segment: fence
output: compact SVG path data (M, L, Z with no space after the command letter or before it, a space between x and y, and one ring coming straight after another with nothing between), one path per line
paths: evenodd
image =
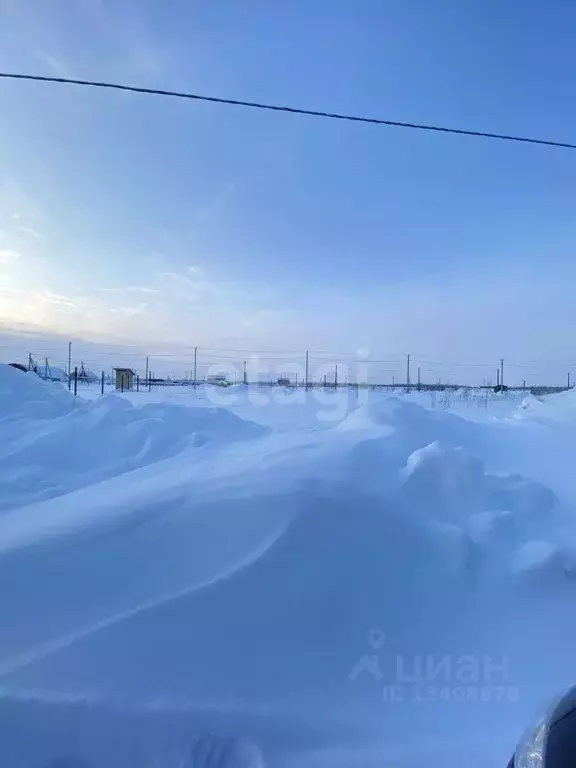
M355 353L315 351L256 351L195 347L156 351L146 355L137 347L119 346L108 349L69 342L60 349L47 347L24 351L15 344L0 348L1 356L5 362L20 362L43 378L62 381L77 392L79 386L100 387L102 393L115 385L115 369L122 366L134 379L128 388L138 391L174 385L196 387L208 384L225 386L230 384L243 383L262 387L331 388L353 387L392 390L440 391L449 389L474 388L522 390L538 394L572 388L576 364L526 362L506 363L502 358L491 363L440 361L417 355L370 355L364 349Z

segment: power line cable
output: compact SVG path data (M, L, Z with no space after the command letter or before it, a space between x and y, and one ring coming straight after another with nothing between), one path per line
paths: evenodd
M150 88L100 81L83 80L59 77L0 72L0 78L7 79L82 86L152 95L171 97L264 110L338 120L443 133L510 141L576 150L576 144L528 137L423 124L330 112L218 97L163 89Z

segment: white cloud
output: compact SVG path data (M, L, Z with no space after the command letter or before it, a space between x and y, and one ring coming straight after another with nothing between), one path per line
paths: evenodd
M36 239L43 239L44 235L34 228L30 226L18 225L17 227L17 231L22 234L27 235Z
M134 317L145 313L149 306L146 302L142 302L138 304L133 306L121 306L108 309L108 312L113 315L117 315L127 317Z
M128 285L130 286L102 287L97 290L106 293L118 294L131 293L156 294L160 292L158 288L142 285Z
M0 320L9 324L23 324L49 332L79 334L91 339L113 339L134 343L199 343L214 344L219 336L229 335L231 329L243 329L245 334L260 332L267 327L273 327L275 312L263 302L260 296L232 283L221 283L208 278L200 267L194 266L149 276L153 284L128 284L81 290L65 291L55 289L54 277L49 278L52 285L35 284L24 262L22 269L0 276Z
M7 177L0 181L0 244L4 246L8 243L13 246L16 242L20 245L44 239L45 217L38 202L26 191L22 185L13 178Z
M64 61L62 57L58 57L43 51L36 51L35 56L40 62L48 66L54 75L65 78L74 78L75 74L73 70L66 61Z
M8 249L0 248L0 264L9 264L14 262L20 258L20 254L13 250Z

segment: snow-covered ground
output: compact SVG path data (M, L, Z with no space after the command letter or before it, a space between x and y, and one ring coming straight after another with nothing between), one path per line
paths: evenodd
M98 386L82 388L76 399L61 385L0 365L0 746L2 766L42 768L59 755L79 754L97 768L248 766L505 765L516 739L540 702L576 679L574 600L576 593L576 490L571 465L576 428L576 391L539 399L471 392L445 394L228 388L172 388L100 397Z

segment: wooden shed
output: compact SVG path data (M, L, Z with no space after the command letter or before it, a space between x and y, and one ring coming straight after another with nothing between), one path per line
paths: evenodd
M124 391L133 389L135 373L131 368L114 368L115 374L115 386L116 390Z

